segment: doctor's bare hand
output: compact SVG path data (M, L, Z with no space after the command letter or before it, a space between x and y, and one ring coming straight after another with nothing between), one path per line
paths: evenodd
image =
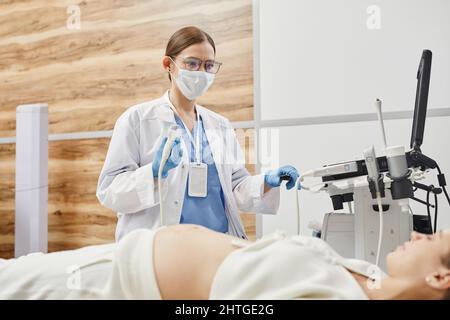
M264 179L266 184L271 187L279 187L284 179L287 181L286 186L287 190L292 189L295 185L296 182L299 177L299 173L295 167L288 165L287 166L283 166L275 170L271 170L266 173ZM299 183L298 187L299 191L301 189L301 185Z
M165 164L162 171L162 178L166 178L168 175L168 171L178 166L182 159L183 151L181 148L180 138L176 137L172 144L171 151L170 155ZM167 136L162 141L156 154L152 165L153 177L157 178L159 169L161 162L164 148L167 141Z

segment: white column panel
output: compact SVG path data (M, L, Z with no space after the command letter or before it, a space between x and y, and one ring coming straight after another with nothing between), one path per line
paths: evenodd
M47 252L48 244L48 123L48 106L45 104L34 104L30 105L22 105L17 107L16 116L16 169L15 198L15 257L34 252Z

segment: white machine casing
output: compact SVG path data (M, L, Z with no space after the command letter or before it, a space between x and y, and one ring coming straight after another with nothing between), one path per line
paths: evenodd
M372 199L366 176L328 182L328 186L324 189L331 195L349 193L354 193L354 213L332 212L325 215L323 223L321 237L335 249L338 253L347 258L353 258L365 260L375 264L379 231L379 215L376 199ZM386 270L386 256L404 242L409 240L410 234L413 229L413 218L411 214L403 209L407 200L393 200L389 191L390 190L386 190L386 195L382 199L382 205L390 207L385 211L383 211L383 238L380 263L379 267L383 270ZM384 180L387 189L390 187L390 180L386 176Z

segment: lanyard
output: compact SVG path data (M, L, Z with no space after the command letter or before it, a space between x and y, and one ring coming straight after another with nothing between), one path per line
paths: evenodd
M201 163L200 142L200 119L198 110L196 110L197 122L197 128L195 144L196 162L196 163L200 164ZM190 131L175 108L171 103L169 105L172 110L178 117L182 123L187 133L190 140L194 143L194 140ZM194 124L194 128L195 130L195 126Z

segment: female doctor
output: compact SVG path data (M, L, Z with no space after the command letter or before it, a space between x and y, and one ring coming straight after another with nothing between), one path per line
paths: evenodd
M244 166L244 157L230 122L225 118L197 104L195 100L207 91L222 63L215 61L216 49L213 39L205 32L195 27L186 27L177 31L169 40L162 63L169 76L171 83L170 89L160 98L130 107L116 122L104 165L98 181L97 196L101 204L117 212L118 220L115 240L119 240L126 234L135 229L142 228L154 229L160 226L160 213L159 192L162 192L162 199L165 216L164 224L188 223L202 225L210 229L245 239L246 235L239 214L239 210L270 214L275 214L279 206L279 190L282 180L287 180L286 189L293 188L299 175L293 166L284 166L261 175L251 176ZM172 143L170 155L162 169L162 190L158 190L158 172L164 147L167 140L166 129L175 126L179 135Z

